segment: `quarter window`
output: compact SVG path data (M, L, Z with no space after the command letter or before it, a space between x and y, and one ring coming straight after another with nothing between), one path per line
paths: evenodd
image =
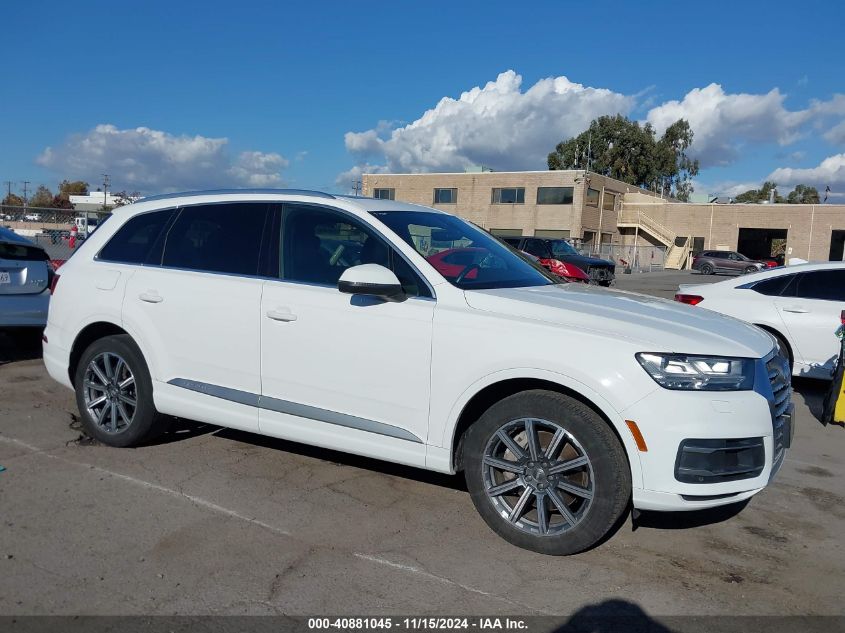
M753 285L752 288L754 291L767 296L780 296L790 283L795 277L795 275L781 275L776 277L764 280Z
M373 192L373 198L378 199L395 200L395 188L375 188Z
M552 204L556 205L569 204L573 204L573 187L538 187L537 192L537 205L543 205Z
M202 271L246 275L257 275L260 249L268 204L238 203L232 204L198 205L183 208L167 235L162 262L162 266Z
M457 204L457 188L435 188L434 191L433 204Z
M99 253L98 258L106 261L133 264L153 263L159 265L161 258L161 243L158 239L171 217L174 211L169 210L140 214L130 219L120 228Z
M521 187L519 188L492 188L492 204L524 204L524 199L525 189Z

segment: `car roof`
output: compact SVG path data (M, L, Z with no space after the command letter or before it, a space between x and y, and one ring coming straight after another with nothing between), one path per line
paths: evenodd
M115 213L122 215L139 213L156 209L193 204L204 204L224 202L312 202L326 204L335 200L336 206L347 208L353 207L359 211L370 213L384 211L421 211L439 213L445 212L430 207L392 200L378 199L360 196L343 195L300 189L222 189L220 190L194 191L165 194L147 197L136 202L116 209Z
M746 274L713 283L699 283L681 284L680 287L687 289L694 287L704 290L710 286L725 288L745 286L784 275L821 270L845 270L845 262L834 262L813 262L783 266L765 269L758 272Z
M39 244L18 234L12 230L4 227L0 227L0 242L10 244L15 244L44 249Z

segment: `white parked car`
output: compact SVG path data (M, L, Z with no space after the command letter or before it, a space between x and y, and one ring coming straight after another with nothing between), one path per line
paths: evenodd
M686 511L744 501L765 487L778 469L791 440L790 382L786 364L767 333L739 321L669 301L578 284L562 284L471 223L440 211L406 203L289 190L198 193L148 199L118 209L62 268L51 303L44 343L44 361L52 377L75 391L85 429L98 440L114 446L137 445L161 430L168 414L447 473L463 472L475 506L492 529L517 546L551 554L567 554L590 548L618 526L627 508ZM452 257L465 250L473 257Z
M830 379L834 361L838 356L840 345L834 333L840 322L840 316L845 307L845 262L829 262L776 268L712 284L689 284L680 286L675 300L735 317L759 326L773 335L790 360L793 375L825 379Z

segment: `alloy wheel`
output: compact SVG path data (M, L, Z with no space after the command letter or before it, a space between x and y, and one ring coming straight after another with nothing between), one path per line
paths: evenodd
M115 434L125 431L132 423L137 407L137 388L134 375L125 360L117 354L110 352L102 352L90 360L84 375L83 392L86 409L97 427L106 433Z
M532 418L520 418L503 425L487 442L482 462L484 488L488 498L500 515L516 528L533 535L554 536L570 530L582 521L589 511L595 492L592 464L585 450L572 434L559 424L547 420Z

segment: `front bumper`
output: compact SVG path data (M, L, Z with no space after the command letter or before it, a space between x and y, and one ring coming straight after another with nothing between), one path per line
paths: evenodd
M636 421L649 450L639 453L642 472L641 486L634 486L633 504L638 509L661 510L693 510L729 504L749 498L764 488L779 470L791 441L793 425L788 365L773 353L757 362L755 387L753 391L733 392L707 392L675 391L659 388L623 412L624 419ZM721 445L714 440L732 440L723 444L747 451L746 446L754 445L761 453L751 469L745 458L714 460L721 468L708 468L705 461L698 461L701 476L689 476L689 469L680 476L678 469L684 446L711 447Z
M615 268L607 266L589 266L587 271L586 271L591 280L598 283L611 283L615 278Z

